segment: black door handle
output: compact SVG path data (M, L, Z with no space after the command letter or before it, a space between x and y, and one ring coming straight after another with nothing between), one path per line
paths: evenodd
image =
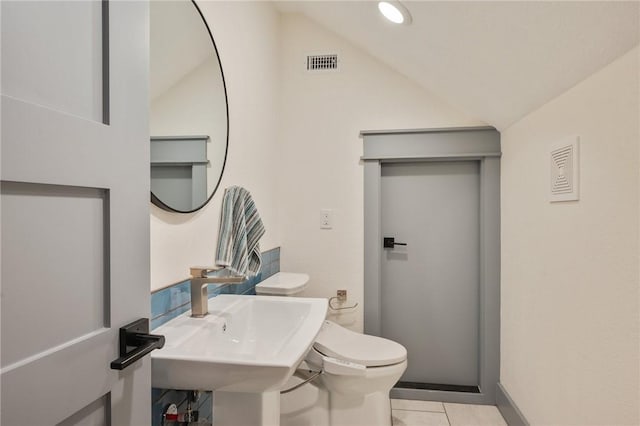
M142 318L120 328L119 337L119 358L111 362L110 367L116 370L123 370L153 350L162 348L165 343L165 337L161 335L155 335L149 334L149 322L148 318Z
M399 243L395 242L395 238L393 237L384 237L383 240L383 247L386 248L395 248L393 247L397 245L401 246L405 246L408 244L404 243Z

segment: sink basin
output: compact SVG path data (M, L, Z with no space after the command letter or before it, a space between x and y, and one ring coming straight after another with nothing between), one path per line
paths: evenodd
M321 327L327 311L327 299L237 295L220 295L208 300L209 314L202 318L192 318L188 312L155 329L154 334L165 335L165 347L152 353L152 385L158 388L208 390L235 392L261 393L280 389L291 376L312 345Z

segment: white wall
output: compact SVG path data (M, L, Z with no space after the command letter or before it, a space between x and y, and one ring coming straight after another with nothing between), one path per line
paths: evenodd
M502 132L502 280L501 381L532 425L639 425L640 421L638 402L640 398L639 260L639 115L639 52L637 48ZM552 204L548 202L549 172L549 144L571 135L580 135L581 201Z
M277 177L276 168L279 161L279 142L276 137L279 120L277 107L280 94L279 79L279 15L269 2L213 2L197 1L210 27L219 52L228 92L230 117L229 151L224 175L218 192L206 207L194 214L181 214L169 213L153 206L151 212L151 291L185 279L190 265L212 265L214 261L221 202L224 188L233 185L241 185L251 191L265 225L267 232L261 241L261 249L266 250L280 245L280 226L277 211Z
M362 141L359 137L360 130L418 128L478 125L482 123L456 110L394 70L374 59L363 51L299 14L282 15L281 39L282 57L282 107L280 141L282 156L279 162L280 174L280 221L282 225L281 270L309 272L311 281L304 295L323 297L335 296L337 289L348 289L349 303L357 302L361 305L353 312L334 319L358 331L362 331L363 269L363 167L359 160L362 154ZM309 74L304 71L306 53L340 53L342 70L337 73ZM321 208L334 209L334 225L332 230L319 229Z

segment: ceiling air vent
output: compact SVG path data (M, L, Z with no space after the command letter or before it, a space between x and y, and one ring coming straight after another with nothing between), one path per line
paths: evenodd
M579 200L578 190L579 178L579 137L575 137L570 140L565 140L552 146L550 156L551 176L550 187L550 202Z
M339 60L337 54L318 54L316 55L307 55L306 60L306 70L310 72L317 72L338 71Z

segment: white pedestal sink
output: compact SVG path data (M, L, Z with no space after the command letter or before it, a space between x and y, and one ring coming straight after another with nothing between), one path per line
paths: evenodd
M327 299L254 296L221 295L208 300L209 314L202 318L192 318L188 312L155 329L153 333L165 336L165 347L152 353L152 385L158 388L214 391L214 426L241 425L279 425L279 391L291 376L312 345L320 329L326 314Z

